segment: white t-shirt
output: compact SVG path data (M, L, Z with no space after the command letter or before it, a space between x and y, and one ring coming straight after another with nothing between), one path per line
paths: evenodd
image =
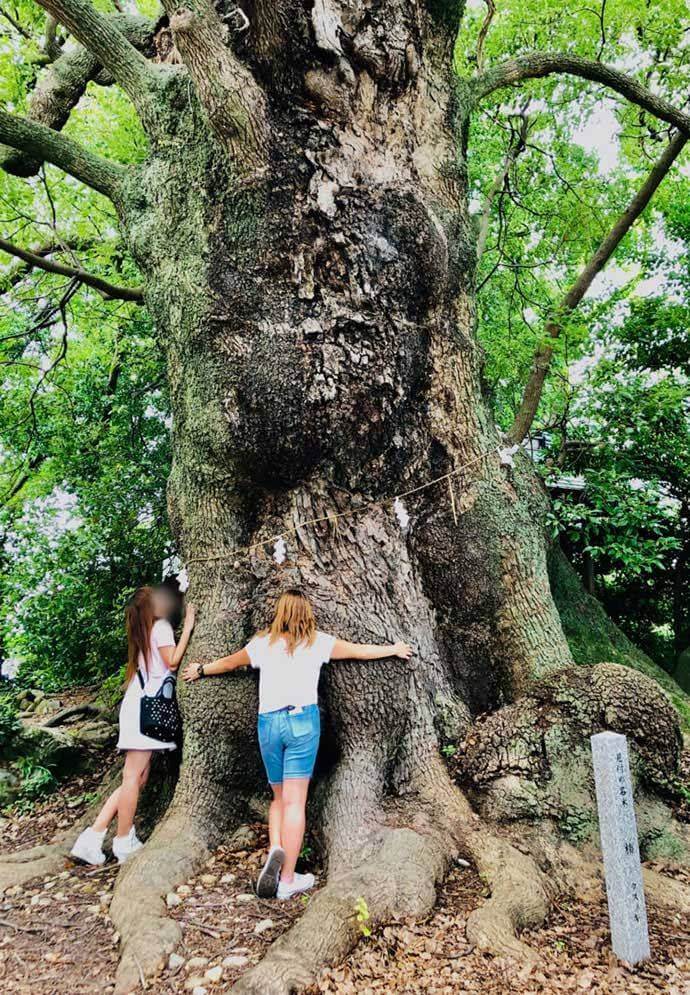
M171 625L166 619L157 619L152 627L150 637L150 651L148 663L148 679L165 676L169 671L159 651L159 647L175 646L174 632ZM147 667L142 653L139 654L139 666L145 681L147 678Z
M246 647L252 667L260 670L259 712L264 713L291 706L305 706L317 703L317 689L321 666L330 660L336 637L318 631L312 645L299 644L292 655L288 653L284 639L280 638L270 645L268 634L255 636Z

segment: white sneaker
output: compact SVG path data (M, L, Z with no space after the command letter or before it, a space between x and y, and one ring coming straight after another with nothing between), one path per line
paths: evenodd
M91 826L82 832L77 839L70 853L71 856L78 860L93 866L99 866L105 863L106 857L102 849L102 845L106 834L103 832L95 831Z
M281 881L279 882L277 892L277 898L283 900L291 898L293 895L304 892L314 887L315 883L315 877L312 873L302 874L294 873L294 880L288 883Z
M145 845L137 838L134 827L132 827L128 835L124 837L114 837L112 845L113 854L117 859L119 864L122 864Z
M285 858L285 852L280 846L274 846L270 850L265 863L258 878L256 886L256 893L259 898L274 898L277 891L281 869Z

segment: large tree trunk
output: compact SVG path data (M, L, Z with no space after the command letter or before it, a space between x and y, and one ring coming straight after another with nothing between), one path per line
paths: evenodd
M500 441L480 391L473 294L474 235L467 213L461 107L451 107L450 42L415 3L387 3L373 13L364 2L349 4L339 45L325 39L317 10L279 27L289 35L290 67L258 66L270 98L267 169L238 180L194 103L176 109L176 132L139 171L135 199L122 205L130 246L147 278L147 299L167 353L173 404L174 461L169 488L171 519L191 575L191 596L201 609L190 656L204 660L238 646L267 621L276 594L287 584L300 584L314 601L320 627L356 641L408 639L417 650L413 663L341 664L328 670L322 687L326 725L316 803L331 880L390 843L392 813L400 799L416 797L444 815L442 854L450 856L448 780L438 752L442 740L462 737L475 714L514 696L534 676L567 664L571 658L549 590L542 525L543 495L529 472L502 469L497 451ZM185 727L184 761L169 826L179 810L193 813L196 835L209 844L243 816L243 805L265 782L255 740L256 680L250 673L181 688ZM405 499L412 520L406 532L399 527L389 500L332 523L298 528L287 537L287 562L275 564L270 541L246 554L233 552L297 526L403 492L470 462L466 472ZM192 24L176 34L188 61L197 41ZM397 840L390 860L409 861ZM137 925L125 930L136 943Z
M549 586L543 519L547 499L525 459L504 467L497 451L502 444L481 391L474 304L475 234L468 215L465 167L466 110L450 83L452 36L416 1L291 4L246 4L252 30L226 41L201 1L171 17L172 34L206 109L202 109L183 71L166 74L156 92L152 151L115 198L129 245L146 279L145 297L167 356L173 411L174 459L169 488L171 522L188 568L199 617L189 657L204 661L239 646L268 620L275 596L287 585L300 584L314 601L320 627L357 641L410 640L416 651L412 662L342 663L327 668L321 685L325 727L312 812L327 862L328 885L310 904L301 921L239 985L237 991L280 995L310 981L322 963L341 956L355 937L354 902L364 896L374 922L394 913L419 913L433 905L435 883L459 850L475 856L490 882L513 860L510 885L498 885L500 926L477 919L473 940L497 950L524 952L513 931L543 914L551 887L533 860L484 832L440 759L443 743L463 739L476 715L514 700L536 680L573 663ZM186 734L176 798L141 856L123 870L111 911L124 943L118 990L126 992L180 939L162 904L165 891L191 871L265 789L255 734L257 699L255 675L242 673L180 687ZM390 498L457 470L455 475L405 498L411 524L400 528ZM227 73L244 82L232 107L222 97ZM286 532L287 560L276 564L271 537Z
M169 489L172 523L191 574L191 595L201 610L190 656L204 660L238 646L267 621L276 594L288 584L300 584L314 601L320 627L356 641L408 639L417 651L412 663L342 664L329 668L322 683L325 730L314 810L331 881L299 925L240 986L243 991L284 992L310 979L323 961L340 956L352 940L354 901L363 894L374 917L430 907L437 882L471 822L469 808L452 785L439 756L442 742L462 738L476 714L513 699L531 680L572 662L549 587L543 526L544 495L528 468L501 466L498 437L480 389L474 306L474 234L467 212L463 106L451 104L450 40L416 3L368 4L360 0L342 6L342 32L330 20L337 7L323 4L276 22L255 8L267 54L254 51L253 66L267 93L265 159L232 168L187 89L170 84L167 110L176 124L140 173L122 213L133 252L146 276L148 302L167 353L174 418L174 460ZM249 673L181 688L185 727L184 759L174 805L148 847L166 854L179 847L181 864L136 862L125 876L112 908L126 942L119 987L126 991L143 961L150 965L152 937L175 943L174 928L161 920L164 888L239 820L264 781L255 739L256 681ZM207 40L194 18L176 17L171 29L188 65L203 57ZM469 463L466 471L405 499L412 521L403 531L392 513L390 498ZM277 565L270 537L287 533L287 561ZM131 890L150 898L132 917ZM358 513L331 523L324 518L356 509ZM492 932L486 945L502 947Z

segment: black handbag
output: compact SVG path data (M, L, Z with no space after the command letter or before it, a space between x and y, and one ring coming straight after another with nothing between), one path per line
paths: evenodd
M176 677L171 674L166 675L160 687L155 695L148 695L144 692L145 684L141 671L137 671L143 694L140 703L140 730L143 735L164 743L173 743L179 740L182 726L180 713L176 697Z

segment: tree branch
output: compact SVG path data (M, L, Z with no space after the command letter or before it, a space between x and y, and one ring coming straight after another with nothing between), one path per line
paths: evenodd
M69 30L113 77L131 99L144 123L151 122L153 115L151 92L157 77L156 70L147 60L128 40L112 18L97 12L88 0L36 0L39 4Z
M655 94L636 80L612 67L596 61L565 53L543 53L536 52L525 54L505 61L490 69L469 83L476 102L500 88L514 85L529 79L545 77L554 74L568 74L605 85L662 120L666 121L683 134L690 137L690 116L678 109L666 99Z
M92 188L112 199L116 196L118 185L126 173L126 167L98 156L71 139L41 124L0 110L0 142L26 153L31 157L52 163Z
M487 195L480 219L476 252L477 264L478 268L485 249L490 227L491 210L496 198L503 189L510 171L517 158L525 150L529 124L529 118L523 110L519 131L511 136L510 144L504 159L504 163L499 169L494 179L492 186Z
M0 7L0 17L4 18L21 36L30 41L33 40L31 33L23 27L19 21L2 7Z
M71 44L66 47L42 75L30 99L27 114L28 119L41 123L55 130L61 130L73 109L83 95L89 82L97 78L100 83L112 83L112 75L104 75L101 64L92 52L78 44ZM136 16L115 14L108 18L128 39L138 49L146 50L151 44L154 25L149 19ZM20 152L0 147L0 167L15 175L26 177L37 174L41 162Z
M546 322L545 330L550 339L555 340L560 336L564 317L575 309L588 291L596 275L603 269L626 234L648 205L650 200L688 140L685 134L676 134L650 172L645 182L603 240L562 300L557 316ZM525 389L520 407L508 434L509 441L519 444L529 432L537 410L555 347L548 342L539 346L535 354L533 369Z
M492 21L495 15L495 5L494 0L485 0L487 7L487 11L478 35L476 50L476 61L478 73L483 70L483 54L484 44Z
M193 79L197 93L215 133L227 150L238 170L246 175L264 167L267 138L265 96L253 75L224 42L227 31L210 0L188 0L183 8L174 0L164 0L164 7L170 16L170 25L176 46Z
M93 239L73 239L53 241L31 247L29 250L33 255L37 255L43 258L59 251L85 250L91 248L93 244ZM19 260L15 266L0 275L0 297L7 293L25 278L27 274L33 268L33 264Z
M50 260L43 256L17 246L5 240L0 237L0 250L21 259L30 266L42 269L49 272L77 279L81 283L92 287L109 299L118 299L143 303L143 292L141 288L131 288L114 285L103 279L87 272L80 268Z

